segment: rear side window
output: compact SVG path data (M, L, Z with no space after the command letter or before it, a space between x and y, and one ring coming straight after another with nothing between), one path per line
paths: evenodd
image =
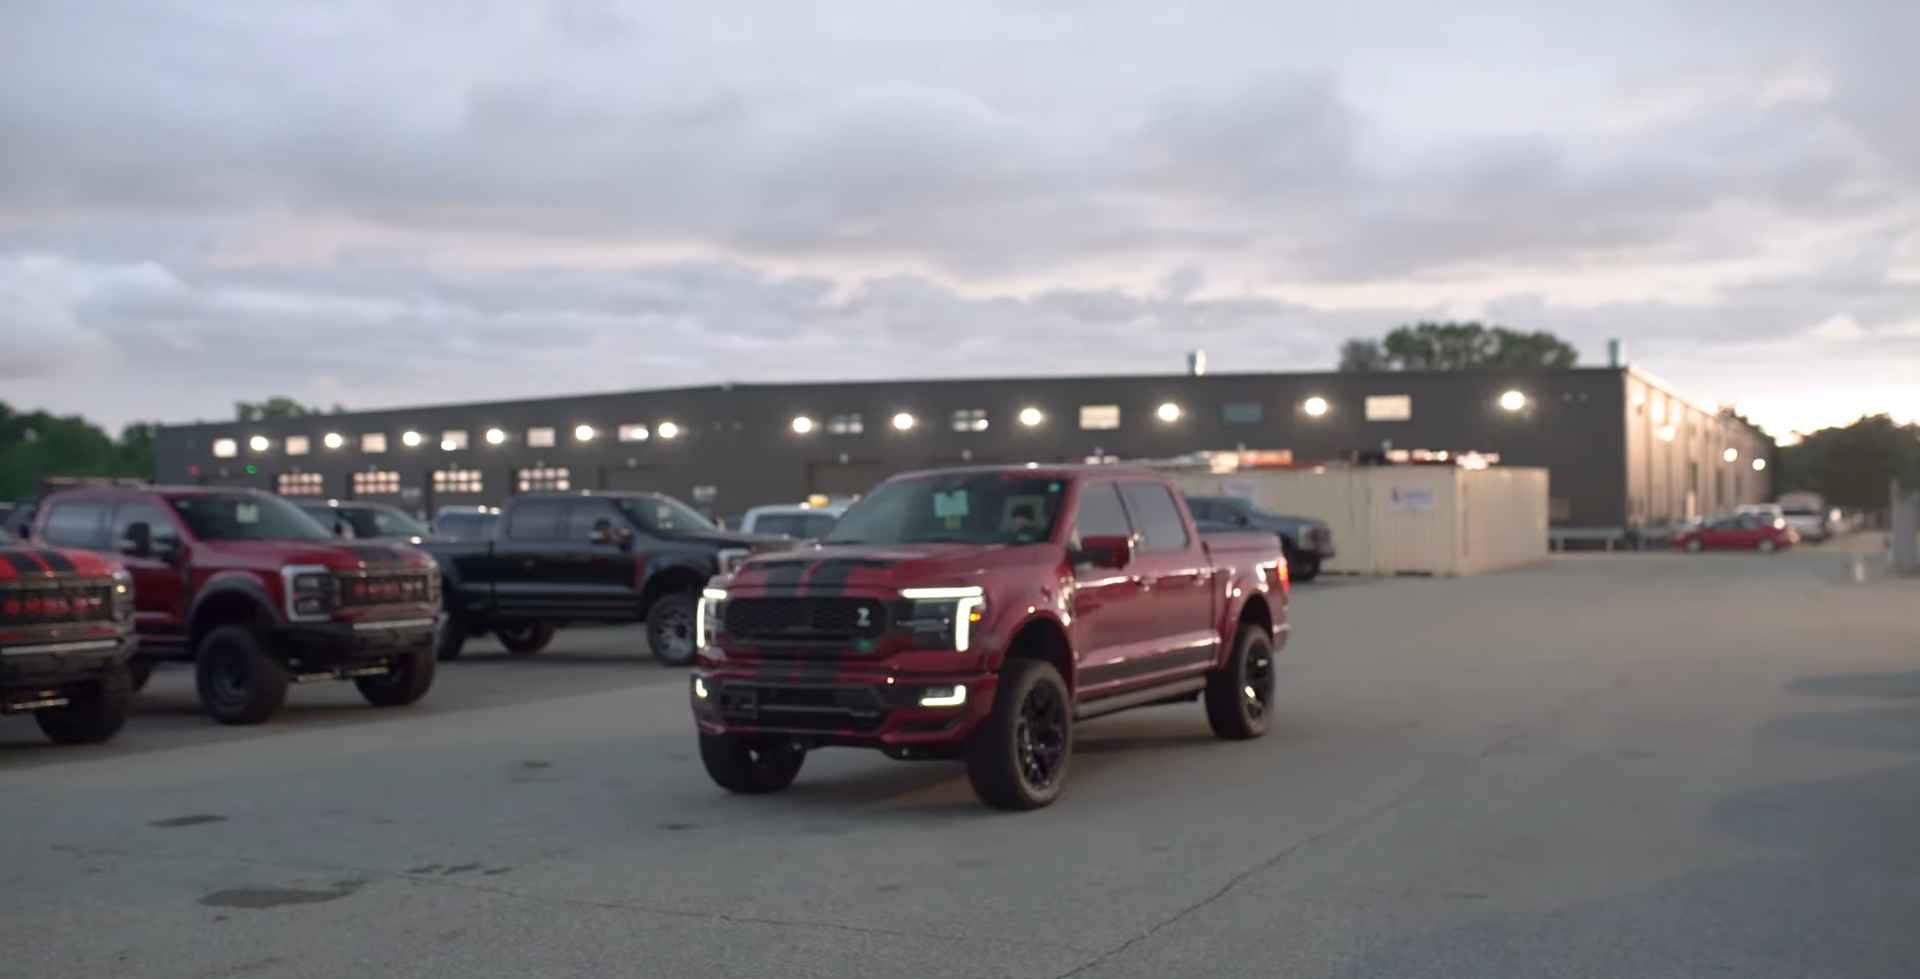
M42 535L47 542L60 546L84 549L106 549L105 526L107 504L95 502L63 502L54 504L48 515Z
M508 515L507 536L513 539L553 540L563 538L565 503L557 502L527 502L514 507Z
M1179 551L1187 548L1190 541L1176 501L1167 487L1154 483L1130 482L1121 485L1121 492L1131 516L1142 537L1141 551L1149 553Z
M1109 481L1084 485L1079 496L1075 515L1074 538L1076 543L1090 537L1128 537L1133 533L1115 485Z
M120 504L116 509L112 525L111 542L114 547L119 548L129 543L127 529L135 523L145 523L148 527L153 546L158 549L169 543L177 543L179 535L164 509L152 503L137 502Z

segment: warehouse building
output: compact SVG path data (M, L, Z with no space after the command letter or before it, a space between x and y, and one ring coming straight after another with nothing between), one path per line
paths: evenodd
M165 482L247 485L295 496L375 499L427 514L444 505L497 504L514 492L557 489L632 489L665 491L724 517L756 504L860 493L896 471L949 465L1169 457L1205 450L1251 450L1261 461L1308 465L1356 460L1541 466L1550 470L1550 519L1564 533L1605 533L1770 499L1771 442L1764 434L1631 366L1543 371L1215 374L726 385L386 410L257 422L170 426L156 436L156 477Z

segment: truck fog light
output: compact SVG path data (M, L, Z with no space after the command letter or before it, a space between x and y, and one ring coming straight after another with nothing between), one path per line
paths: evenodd
M965 685L925 687L919 700L920 706L937 708L956 707L964 705L967 699L967 689Z
M695 676L692 681L692 687L695 698L704 700L709 698L709 690L702 677Z

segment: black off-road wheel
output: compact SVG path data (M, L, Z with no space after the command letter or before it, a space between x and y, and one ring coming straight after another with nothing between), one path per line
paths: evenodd
M1288 559L1289 580L1296 582L1310 582L1316 579L1321 571L1321 558L1316 555L1311 557L1302 555Z
M1012 659L1002 667L992 712L975 732L966 757L968 776L979 799L988 805L1006 810L1031 810L1051 804L1062 791L1071 759L1073 733L1071 696L1061 676L1051 664L1038 660Z
M537 654L550 643L556 631L552 624L543 622L529 622L497 626L492 630L503 646L513 655L525 656Z
M125 664L114 664L84 691L70 695L70 703L63 707L39 710L34 715L39 726L49 739L60 744L98 743L111 739L125 724L133 691Z
M694 632L696 624L695 613L697 596L690 592L673 592L659 597L647 611L646 629L649 646L656 658L667 666L686 666L694 660L697 649Z
M745 794L767 794L780 791L792 784L804 762L806 750L790 740L757 739L728 735L712 735L703 733L699 735L700 754L707 771L715 783L731 792Z
M436 654L431 646L423 646L394 657L388 675L356 678L354 682L359 691L369 704L378 707L394 707L410 705L421 699L432 686L437 666Z
M127 661L126 666L131 690L136 693L144 689L151 677L155 665L153 660L141 657L136 657Z
M1209 724L1217 737L1230 740L1242 740L1260 737L1266 733L1275 690L1274 659L1271 640L1264 629L1250 625L1243 627L1237 637L1233 654L1222 668L1208 675L1204 698Z
M462 654L470 630L465 615L445 608L436 619L432 642L435 658L440 661L450 661L458 659Z
M214 719L225 724L256 724L268 719L283 705L290 679L285 669L268 654L265 642L252 628L244 625L228 625L213 629L198 644L195 661L196 684L203 708Z

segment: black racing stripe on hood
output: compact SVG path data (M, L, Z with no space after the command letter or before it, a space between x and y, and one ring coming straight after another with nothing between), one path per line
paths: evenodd
M46 568L34 558L33 554L25 550L7 549L0 549L0 561L4 561L13 567L16 572L22 575L38 575L44 573Z
M63 555L56 551L47 549L42 549L35 552L37 556L46 566L50 570L57 573L71 573L76 570L71 561Z
M830 558L819 563L807 579L806 594L813 597L833 597L844 593L847 581L855 571L865 569L874 570L892 567L895 562L872 559L846 558Z
M392 563L400 560L399 552L390 547L370 545L345 545L346 550L364 563Z
M794 588L798 586L812 563L807 561L783 561L757 565L764 575L763 586L772 589Z

